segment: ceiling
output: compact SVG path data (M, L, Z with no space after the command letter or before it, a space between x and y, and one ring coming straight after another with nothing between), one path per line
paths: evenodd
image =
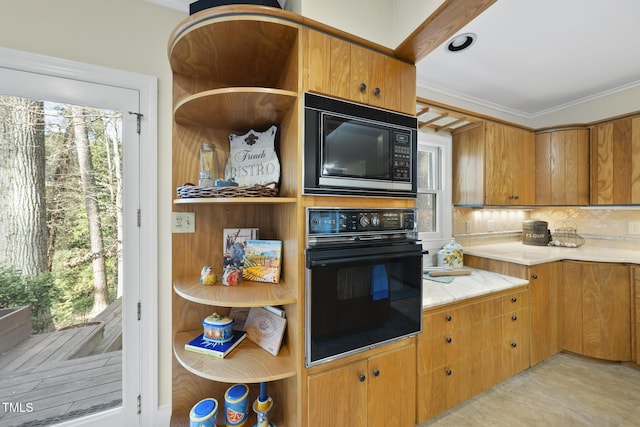
M426 89L526 118L532 118L618 91L640 85L640 2L636 0L615 0L587 2L580 0L499 0L455 34L471 32L477 34L477 40L470 48L462 52L450 53L445 48L446 43L433 51L417 64L417 85Z

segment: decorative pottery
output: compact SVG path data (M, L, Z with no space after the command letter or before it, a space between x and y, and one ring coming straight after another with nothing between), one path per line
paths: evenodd
M214 313L203 320L204 332L203 338L207 341L218 343L224 343L230 341L233 337L232 326L235 320L226 316L221 316L217 313Z

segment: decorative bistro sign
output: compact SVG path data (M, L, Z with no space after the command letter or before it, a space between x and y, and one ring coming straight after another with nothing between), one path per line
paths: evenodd
M230 146L230 151L224 174L226 180L234 179L240 186L247 186L251 187L257 184L264 185L270 182L279 182L280 176L280 164L275 149L275 138L277 131L277 127L275 125L264 132L257 132L253 130L244 135L239 136L234 134L229 134Z

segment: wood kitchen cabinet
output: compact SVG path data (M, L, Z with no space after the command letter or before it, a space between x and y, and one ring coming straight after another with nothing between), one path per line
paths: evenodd
M415 66L367 48L330 35L323 32L307 29L305 33L307 48L305 57L307 74L305 90L311 91L378 107L415 115Z
M485 121L481 126L473 126L453 133L453 204L458 205L533 205L535 201L535 140L533 132L515 127L489 121Z
M566 129L539 133L535 134L535 175L536 205L558 206L567 205L589 205L589 129Z
M558 262L546 263L530 266L523 265L469 255L465 255L465 265L472 267L529 280L530 304L530 349L529 362L532 366L563 350L562 327L562 263Z
M633 267L634 285L634 307L632 312L634 315L634 333L632 336L632 341L633 345L632 350L632 359L636 364L640 364L640 266Z
M630 266L621 264L569 261L562 261L562 282L563 323L564 349L584 355L607 360L626 361L631 360L631 295Z
M493 294L426 310L423 316L423 332L418 338L417 422L422 422L450 408L529 367L529 288L525 286Z
M353 426L358 427L415 426L416 360L416 351L414 339L410 339L393 349L354 361L338 367L312 374L307 378L308 392L308 422L315 427Z
M590 156L591 178L590 188L591 186L590 203L594 205L640 204L640 117L635 117L616 120L596 125L591 128Z

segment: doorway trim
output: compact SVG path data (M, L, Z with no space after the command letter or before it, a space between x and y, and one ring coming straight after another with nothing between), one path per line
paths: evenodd
M139 270L144 273L139 275L139 299L142 303L140 314L140 392L143 397L140 401L140 425L150 425L163 418L158 412L158 276L157 213L158 209L157 194L157 125L158 85L156 77L11 49L0 47L0 68L32 73L96 84L134 90L139 92L139 111L133 113L141 113L140 128L140 169L139 173L140 197L139 203L140 215L139 237L140 241ZM114 409L73 421L66 425L100 425L100 417L118 410ZM138 313L129 313L130 318L138 316ZM19 96L29 97L28 93Z

